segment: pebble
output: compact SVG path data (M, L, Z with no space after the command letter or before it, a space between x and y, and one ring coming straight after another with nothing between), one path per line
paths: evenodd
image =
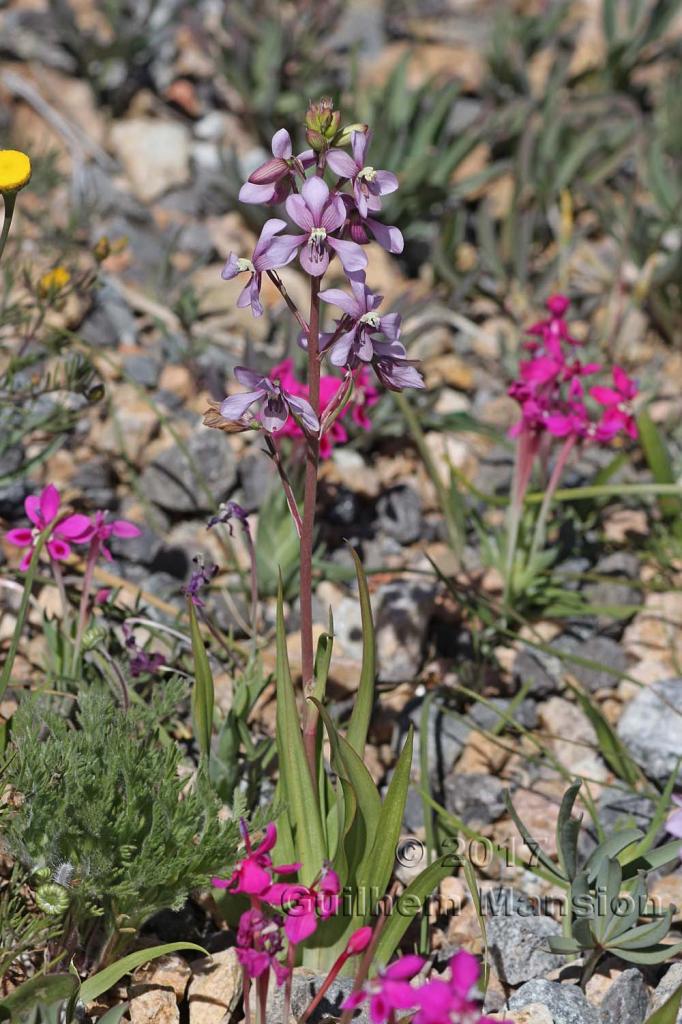
M601 1002L600 1006L604 1020L604 1024L643 1024L647 1017L649 1000L642 973L637 968L631 968L622 972L611 985Z
M190 437L186 446L188 454L177 444L161 452L143 472L140 482L141 490L149 500L174 513L208 511L225 499L237 483L237 465L233 450L226 438L218 431L212 431L199 427Z
M501 816L505 811L503 796L505 787L501 781L493 776L480 773L467 773L455 771L448 774L444 781L444 803L447 810L453 812L468 825L475 823L479 825L489 824Z
M675 769L680 753L680 726L682 711L682 678L677 677L660 682L641 690L627 706L618 724L617 732L636 762L652 780L664 783ZM678 774L678 780L682 780L682 768Z
M378 676L380 682L398 682L415 679L422 664L425 637L434 607L437 586L433 581L410 578L406 580L396 580L382 586L377 593L375 603L375 616Z
M541 1004L547 1008L555 1024L603 1024L602 1016L599 1010L589 1005L582 991L577 986L537 979L526 982L508 1001L508 1010L519 1010L531 1004Z
M183 125L175 122L150 118L132 118L116 122L111 129L111 142L113 151L122 164L137 198L144 202L152 201L173 187L183 185L189 180L190 134Z
M517 985L542 976L562 966L566 959L547 950L547 937L561 935L561 927L553 918L546 916L523 916L517 912L500 916L489 917L485 925L492 964L501 981L510 985Z
M189 984L188 994L189 1012L189 1024L221 1024L224 1018L236 1010L241 997L242 985L242 968L238 961L235 947L216 953L211 957L192 962L192 977Z
M412 487L408 485L403 485L392 489L380 497L376 505L377 518L376 523L378 528L401 544L411 544L420 538L423 526L422 503L419 493Z

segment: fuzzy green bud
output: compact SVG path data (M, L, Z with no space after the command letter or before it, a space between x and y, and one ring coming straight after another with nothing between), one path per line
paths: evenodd
M103 627L99 625L94 625L85 631L82 642L83 650L90 651L97 647L108 635L108 631Z
M70 900L68 891L63 886L56 883L47 883L38 887L35 894L35 901L40 910L47 914L57 916L63 914L68 908Z

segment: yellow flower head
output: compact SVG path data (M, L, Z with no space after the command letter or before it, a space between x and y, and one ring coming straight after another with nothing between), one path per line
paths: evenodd
M38 282L38 292L41 297L44 298L61 290L69 283L71 276L68 270L62 266L58 266L43 275Z
M0 150L0 192L15 192L22 188L29 182L31 175L31 163L29 157L21 151L9 150Z

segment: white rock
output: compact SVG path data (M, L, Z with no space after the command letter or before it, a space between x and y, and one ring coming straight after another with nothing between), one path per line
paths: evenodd
M133 118L116 122L111 131L111 143L115 156L120 160L137 197L146 202L156 199L170 188L187 184L190 172L190 136L188 130L181 124L148 118Z

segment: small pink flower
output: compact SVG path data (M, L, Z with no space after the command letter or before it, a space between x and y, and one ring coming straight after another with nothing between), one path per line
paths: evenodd
M253 907L241 914L237 935L237 959L251 978L257 978L272 967L278 985L283 984L291 971L279 961L278 956L284 946L281 924L281 919L268 917L258 908Z
M247 854L236 867L229 879L212 878L212 883L215 887L226 889L234 893L241 893L252 896L261 896L272 884L271 873L288 874L295 872L301 867L299 863L274 867L269 853L276 844L277 832L275 824L271 822L266 826L264 838L256 848L252 848L250 836L246 824L242 819L240 826L246 848Z
M622 430L630 437L635 439L638 433L635 419L630 410L630 404L639 392L636 382L629 377L622 368L615 366L612 371L614 388L595 386L590 389L590 394L597 402L605 407L596 431L597 440L609 441Z
M112 554L105 544L112 535L121 538L133 538L141 535L141 530L134 524L126 520L114 520L108 523L106 521L107 512L98 510L95 514L95 521L86 538L91 542L95 541L98 546L98 554L100 551L107 561L112 561Z
M24 506L26 514L34 525L34 529L26 528L12 529L6 533L6 539L13 545L28 549L20 564L21 571L28 569L38 536L57 520L61 501L59 493L53 484L48 484L38 496L29 496L25 499ZM87 515L73 514L59 521L50 531L46 547L51 558L60 561L66 560L71 553L70 541L77 544L89 541L92 524Z
M422 968L425 962L422 958L412 955L406 955L381 971L376 977L365 983L359 991L350 995L343 1003L343 1009L355 1009L369 999L369 1014L373 1024L384 1024L395 1011L410 1009L418 1006L418 991L409 983Z
M365 951L369 945L371 941L373 933L373 929L368 926L363 926L353 932L348 941L346 949L350 955L357 955Z
M320 919L325 920L337 911L339 903L338 897L341 890L339 877L331 868L327 867L323 871L319 880L309 887L301 884L275 883L261 896L264 900L273 905L279 906L286 915L284 928L288 939L294 944L302 943L316 931Z
M342 178L351 180L357 209L362 217L367 217L368 211L379 211L381 207L381 197L397 190L399 186L397 177L391 172L377 169L365 163L367 150L371 141L372 132L352 132L351 137L352 156L342 149L331 148L327 155L327 165Z
M279 129L272 138L272 157L254 171L239 192L239 200L246 203L256 203L275 204L283 202L293 189L295 180L295 170L302 174L304 169L316 161L313 150L307 150L294 157L291 139L286 129Z

